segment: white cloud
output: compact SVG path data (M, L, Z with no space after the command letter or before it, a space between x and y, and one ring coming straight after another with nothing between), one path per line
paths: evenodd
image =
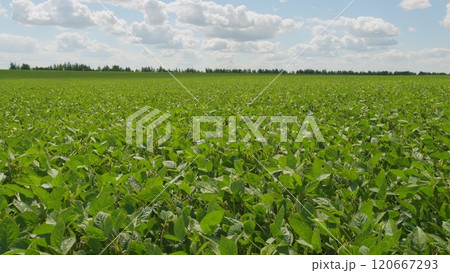
M269 41L257 41L239 42L222 39L218 38L214 38L209 40L204 40L201 45L201 50L210 50L226 52L243 53L265 53L274 52L278 49L279 45L278 43L274 43Z
M356 18L350 18L342 17L335 21L334 25L340 26L346 26L348 30L353 36L358 37L391 37L398 36L400 32L398 28L392 24L380 18L360 16Z
M408 30L410 32L416 32L416 29L413 27L409 27Z
M52 25L70 28L82 28L95 25L96 24L96 20L102 17L109 16L106 12L107 11L95 12L90 11L88 7L75 0L47 0L39 4L35 4L28 0L13 0L10 4L12 11L12 19L20 23L27 25Z
M3 8L1 4L0 5L0 16L8 17L7 16L8 14L6 9Z
M102 65L110 65L115 64L130 65L130 63L123 63L123 59L132 60L133 58L123 51L113 48L107 44L91 38L86 33L76 32L63 32L55 37L53 42L46 44L40 44L36 54L26 60L34 65L45 66L55 63L70 62L84 63L93 66Z
M168 4L158 0L134 0L130 1L106 0L101 2L139 11L143 16L144 20L140 22L136 21L128 24L125 20L118 18L119 23L106 11L92 11L83 3L97 3L93 0L45 0L37 5L29 0L12 0L10 5L12 10L12 19L22 24L29 25L50 25L68 28L78 28L95 27L120 37L119 41L129 42L134 40L127 37L128 33L122 26L127 27L143 44L156 45L162 48L192 48L203 40L197 37L198 32L210 38L228 39L226 49L231 52L267 52L275 50L277 46L273 43L264 40L272 38L279 34L300 28L302 24L290 19L284 19L278 16L269 14L259 14L249 10L244 6L220 5L213 2L208 2L200 0L177 0ZM176 26L168 21L168 13L175 13L177 20ZM213 48L205 43L206 48ZM210 44L218 41L211 40Z
M307 22L312 24L312 26L308 26L311 30L314 40L310 45L302 43L293 46L288 49L287 53L279 52L265 54L265 58L274 65L278 61L289 62L297 55L301 53L302 60L312 59L316 61L339 56L345 56L347 51L360 52L366 52L386 49L398 43L395 39L400 33L399 29L391 23L387 22L380 18L368 17L363 17L351 18L341 17L332 24L327 30L323 31L324 26L332 22L316 18L309 19ZM328 67L326 61L323 67ZM364 54L357 54L361 56Z
M145 20L148 24L155 25L160 25L166 22L167 18L167 12L165 8L166 4L157 0L146 0L144 4L144 16Z
M423 9L431 7L431 4L429 0L402 0L402 1L399 6L407 10Z
M128 1L120 0L101 0L101 3L106 4L110 4L116 6L118 6L129 9L141 10L146 2L150 0L126 0ZM99 4L97 0L78 0L80 2L95 3Z
M31 53L35 51L37 47L37 41L34 39L29 37L21 36L6 34L0 34L0 52L3 53Z
M379 60L400 61L404 61L408 59L410 55L410 54L404 52L396 49L393 49L376 55L375 54L374 59Z
M115 51L108 45L100 42L96 40L90 39L86 34L75 32L65 32L56 36L56 40L52 47L59 52L68 52L85 51L94 53L101 52L110 52Z
M332 30L323 31L323 26L319 25L312 27L312 34L315 38L314 42L310 45L302 43L296 45L292 47L288 50L289 54L293 57L301 53L304 56L332 56L336 56L342 48L342 42L340 38L336 36L336 32Z
M450 3L446 5L447 9L447 13L446 16L441 23L445 26L448 27L450 27Z
M290 19L284 19L276 15L262 14L247 10L245 6L220 5L213 2L207 2L199 0L178 0L168 4L169 10L177 14L177 22L182 25L193 27L198 31L209 37L218 38L231 39L237 41L250 41L268 39L274 38L278 34L294 30L300 28L302 24Z
M450 49L448 48L427 48L413 53L413 56L417 56L422 58L431 59L435 59L446 58L450 57Z
M195 46L197 42L193 35L192 31L186 30L178 30L173 28L170 24L158 25L151 25L144 22L135 22L130 25L131 33L139 39L142 43L147 44L160 45L158 46L169 48L187 48Z
M128 35L128 34L127 30L123 27L127 28L127 23L124 19L112 17L109 13L103 13L99 12L95 18L93 18L97 27L112 34L119 35ZM119 23L115 20L118 19Z
M338 51L344 50L363 51L383 49L398 43L395 39L400 33L399 29L392 24L380 18L359 16L361 17L353 18L342 17L332 23L328 30L321 33L325 25L326 25L332 22L315 18L309 19L308 22L318 24L311 27L312 33L314 37L320 34L308 50L308 51L321 52L327 52L329 57L330 56L336 55ZM344 27L345 31L343 35L339 36L336 34L339 27Z

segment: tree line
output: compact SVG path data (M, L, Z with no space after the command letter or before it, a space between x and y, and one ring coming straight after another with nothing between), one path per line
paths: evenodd
M21 65L11 62L9 70L42 70L65 71L97 71L110 72L108 71L117 72L149 72L154 73L167 72L169 71L175 73L223 73L246 74L296 74L319 75L449 75L443 72L439 73L433 72L419 72L419 73L408 71L362 71L342 70L332 71L324 70L304 69L292 71L286 71L282 69L243 69L207 68L204 70L198 70L193 68L179 69L179 68L167 70L161 66L157 68L151 67L143 67L140 69L133 70L129 67L124 68L118 65L100 67L100 66L95 69L92 68L88 65L68 62L61 64L55 64L45 67L37 67L39 66L32 67L28 64L24 63Z

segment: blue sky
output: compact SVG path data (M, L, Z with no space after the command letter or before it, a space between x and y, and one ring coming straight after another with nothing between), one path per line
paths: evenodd
M198 69L222 67L229 68L284 68L301 52L300 56L287 70L308 68L335 70L401 70L443 72L450 73L450 0L355 0L336 20L332 21L352 1L348 0L267 0L255 1L219 0L212 1L194 0L99 0L119 20L120 24L95 0L0 0L0 69L8 68L10 62L28 63L34 66L45 66L66 61L84 63L93 67L117 64L135 69L144 66L159 66L158 62L146 52L136 39L149 49L156 58L168 68L194 67Z

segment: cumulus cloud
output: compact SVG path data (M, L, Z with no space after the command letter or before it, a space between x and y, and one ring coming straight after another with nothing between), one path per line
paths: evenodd
M431 4L429 0L402 0L402 1L399 6L407 10L423 9L431 7Z
M376 50L389 47L398 43L395 39L400 34L400 30L392 24L380 18L362 16L355 18L350 18L342 17L334 22L331 27L333 28L344 27L346 31L342 37L339 37L335 35L327 39L333 41L333 47L337 50L341 49L345 50L360 51Z
M169 48L187 48L195 46L197 42L193 35L192 31L186 30L180 30L173 28L170 24L158 25L151 25L145 22L135 22L130 25L131 32L134 36L138 38L142 43L147 44L160 45L158 46Z
M34 39L29 37L6 34L0 34L0 52L3 53L31 53L35 51L37 47L37 41Z
M262 14L247 10L245 6L220 5L216 3L199 0L177 0L168 4L159 0L133 0L129 1L109 0L102 0L103 3L136 10L142 13L144 20L127 23L125 20L118 18L119 23L106 11L91 11L84 3L95 3L95 0L45 0L37 5L29 0L12 0L10 5L12 10L12 19L22 24L29 25L49 25L79 29L89 27L96 27L121 37L122 41L133 41L128 38L122 39L128 35L126 28L143 43L168 48L190 48L199 43L198 33L213 39L227 39L226 50L235 52L239 51L246 52L268 52L275 48L274 43L261 41L273 38L279 34L300 28L302 24L291 19L284 19L276 15ZM169 12L175 14L177 21L176 25L168 21ZM206 44L207 49L219 46ZM216 40L210 40L209 43L220 43ZM261 43L251 43L259 40Z
M20 23L28 25L53 25L65 27L80 28L91 26L95 24L93 16L94 15L86 6L79 3L78 1L70 0L60 1L62 0L47 0L39 4L35 4L28 0L13 0L10 5L12 12L12 19Z
M334 25L338 25L347 26L349 33L356 37L370 37L374 38L379 37L393 37L399 35L399 29L392 24L380 18L360 16L356 18L349 18L343 17L336 21Z
M167 5L171 12L177 13L177 23L192 27L207 36L213 38L231 39L237 41L250 41L268 39L274 38L278 34L294 30L300 28L302 24L290 19L284 19L276 15L262 14L247 10L245 6L220 5L216 3L197 0L178 0Z
M447 9L447 13L446 16L441 23L445 26L448 27L450 27L450 3L446 5Z
M117 5L121 5L131 8L140 10L143 14L144 18L144 22L133 22L129 26L125 20L118 18L119 23L106 11L92 11L86 6L75 0L46 0L39 4L35 4L28 0L13 0L10 5L13 11L12 18L20 23L28 25L51 25L69 28L83 28L95 26L110 33L124 37L129 34L124 28L129 28L129 31L145 44L153 44L163 46L170 48L177 47L190 47L196 41L192 37L192 32L187 30L177 30L171 25L167 23L167 17L166 4L157 0L133 1L119 1L111 0L103 2ZM93 2L88 0L83 2ZM76 46L72 42L71 46Z
M346 50L358 52L376 50L385 48L398 43L394 38L399 32L397 28L391 24L384 21L378 18L368 17L348 18L342 17L334 22L327 30L323 31L325 25L331 22L315 18L309 20L309 22L316 24L310 27L314 39L311 44L306 44L302 43L292 46L288 51L290 56L295 56L301 53L305 57L333 57L342 54ZM344 26L344 32L339 30Z
M160 25L166 22L167 18L167 12L165 8L166 4L157 0L148 0L143 3L144 10L144 16L145 20L148 24L155 25Z
M314 39L310 44L300 43L293 46L288 49L287 53L279 52L273 52L264 55L267 61L274 62L281 61L288 62L301 53L304 58L312 58L314 59L328 57L343 56L347 51L360 52L366 52L386 49L398 43L395 39L400 33L399 29L392 24L380 18L368 17L361 16L356 18L341 17L330 25L328 29L324 31L324 27L333 21L312 18L306 21L312 26L308 26L312 33Z
M94 26L114 34L125 34L126 32L120 24L127 26L126 25L126 21L122 19L118 19L120 23L119 25L114 18L105 10L99 11L92 11L86 6L75 0L47 0L39 4L35 4L28 0L13 0L10 5L12 12L12 19L24 25L49 25L62 27L79 29Z
M210 50L227 52L240 53L265 53L274 52L279 48L279 43L275 43L268 41L256 41L240 42L232 41L224 39L216 38L208 40L204 40L201 45L201 50Z
M86 34L82 33L74 32L65 32L56 36L56 41L52 46L56 51L61 52L68 52L85 51L94 53L97 52L112 52L113 50L109 45L105 44L93 39L89 38Z

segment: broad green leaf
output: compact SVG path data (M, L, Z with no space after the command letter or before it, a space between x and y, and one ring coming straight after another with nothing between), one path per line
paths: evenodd
M220 240L219 246L220 254L223 255L237 255L238 253L238 248L235 242L223 236L222 236Z
M88 227L85 228L86 233L89 237L94 238L101 240L103 240L105 239L105 235L103 231L99 228L90 226Z
M0 211L6 209L8 205L8 203L6 199L3 195L0 195Z
M411 248L415 252L420 255L428 254L427 249L428 249L427 238L425 234L421 228L420 227L416 227L412 233L408 236L408 244Z
M128 250L132 241L130 234L126 233L121 233L117 239L117 243L120 249L123 250Z
M63 239L63 240L61 244L61 248L60 246L63 255L65 255L70 251L74 244L75 244L76 240L74 237L70 237Z
M244 170L242 163L238 160L235 160L234 163L234 167L238 174L241 174L239 175L243 174Z
M450 159L450 152L436 152L432 154L429 156L436 159L440 159L445 160Z
M292 214L289 218L289 223L291 227L297 235L299 235L301 239L302 239L308 243L311 244L312 240L313 232L309 225L306 223L298 219L293 215Z
M283 205L278 212L278 213L275 220L276 225L280 228L281 228L283 220L285 215L285 210Z
M244 222L244 230L245 234L250 235L252 235L254 233L256 224L255 223L254 221L248 220Z
M366 223L369 219L367 215L365 213L359 212L355 214L355 215L352 219L351 224L360 230L362 230L362 229Z
M6 252L11 245L18 239L20 232L18 225L16 224L12 218L8 217L5 217L0 223L0 254Z
M291 175L285 174L283 176L282 174L279 178L280 183L281 183L288 189L295 189L293 177L292 179Z
M217 225L221 222L224 215L224 212L222 211L214 211L209 213L201 220L200 225L204 233L205 232L207 234L211 234L214 230Z
M396 246L398 246L400 237L402 233L402 231L398 231L392 236L386 237L374 247L370 247L370 252L369 250L370 255L386 255L391 253L391 249L392 249Z
M60 220L59 219L51 234L50 238L50 242L52 246L58 249L62 248L61 247L61 243L62 243L65 231L65 225L64 221Z
M320 235L320 231L319 229L315 229L313 234L311 243L316 253L321 253L322 251L322 244Z
M89 206L89 213L93 216L97 215L98 212L103 211L108 211L107 208L113 206L114 202L114 198L107 193L101 193L100 196L94 199Z
M163 186L159 185L146 189L142 190L138 195L139 198L143 200L148 202L163 201L169 199L170 199L170 194L165 190Z
M256 187L260 185L261 181L261 180L260 176L253 173L247 173L244 179L245 182L250 184Z
M55 226L53 225L47 224L43 224L39 226L38 226L33 230L32 234L38 235L51 234L53 231Z
M175 222L174 227L174 234L177 239L181 241L184 240L185 236L185 225L183 217L179 217Z
M237 180L237 181L232 182L230 186L230 189L233 194L240 194L245 192L245 185L241 180Z
M112 235L113 229L111 218L109 214L103 212L99 212L94 219L93 223L94 227L101 229L103 231L105 236L108 237Z
M157 245L149 243L146 243L145 245L147 252L147 254L152 255L162 255L163 253L159 247Z
M292 169L295 169L297 165L297 161L295 157L292 153L288 153L287 157L286 158L287 162L287 166Z

